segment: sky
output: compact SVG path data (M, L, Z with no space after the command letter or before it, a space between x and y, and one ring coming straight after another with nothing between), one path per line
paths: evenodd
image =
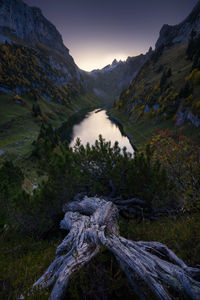
M147 52L150 46L154 47L161 28L163 24L175 25L184 20L199 0L102 0L24 0L28 5L40 7L45 17L54 24L61 34L63 38L64 43L69 50L77 65L82 69L88 71L106 66L111 63L115 58L118 60L124 60L129 56L134 56Z

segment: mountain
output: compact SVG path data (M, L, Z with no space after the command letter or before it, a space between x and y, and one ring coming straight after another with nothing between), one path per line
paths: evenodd
M0 38L1 46L0 50L2 75L1 85L0 86L2 91L11 90L19 94L25 91L37 88L40 93L48 99L53 99L57 98L58 101L63 101L56 93L57 86L64 100L65 91L61 91L61 87L68 85L68 84L76 88L80 85L82 81L80 73L78 68L75 64L73 59L69 54L69 50L64 46L61 35L57 30L54 25L49 22L43 15L40 8L30 7L20 0L0 0ZM13 78L8 79L11 73L15 73L17 78L20 73L19 80L12 80ZM22 84L20 80L24 78L30 82ZM28 70L25 73L24 66L27 63ZM43 87L41 81L45 82L46 90ZM48 91L48 87L52 90L49 86L53 86L53 91ZM35 77L29 80L33 73L35 73ZM18 70L15 64L15 59L18 64ZM6 60L11 60L10 65ZM8 70L5 66L8 65Z
M184 21L177 25L173 26L171 26L167 24L163 25L162 29L161 29L159 38L156 43L156 49L157 49L162 46L167 46L172 45L178 42L187 42L190 38L192 31L195 31L196 33L200 33L200 1L199 1L187 18Z
M126 61L118 61L115 59L111 64L106 66L102 69L94 70L87 74L90 87L92 88L96 95L104 99L105 103L113 103L114 99L119 98L120 93L129 86L130 82L134 79L141 68L149 58L153 52L151 47L148 52L135 57L128 57Z
M30 7L20 0L0 0L0 145L1 153L13 151L20 153L19 148L23 152L25 147L35 139L43 122L58 126L64 121L75 111L90 105L94 105L98 103L94 95L90 95L86 90L83 76L70 55L68 50L63 43L61 35L54 26L43 15L40 9L34 7Z
M176 125L180 125L188 121L195 127L200 127L200 0L186 20L175 26L164 25L160 32L159 38L156 44L156 48L154 52L131 83L128 89L126 89L115 103L115 110L124 112L128 117L131 122L136 123L145 120L146 124L161 124L167 120L171 120Z
M6 39L10 34L10 37L14 36L27 43L34 47L39 42L53 49L73 63L74 63L72 58L69 54L69 50L64 46L61 35L57 30L54 25L49 22L43 15L40 9L35 7L30 7L20 0L0 0L0 33L2 34L2 38Z

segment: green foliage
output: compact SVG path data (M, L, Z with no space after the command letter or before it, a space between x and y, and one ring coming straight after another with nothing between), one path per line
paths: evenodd
M156 135L153 138L150 144L153 149L156 149L155 154L155 158L158 159L167 172L167 174L177 187L177 198L182 208L188 211L193 211L200 210L200 164L199 165L200 157L200 150L199 145L193 145L185 136L181 135L173 136L168 129L165 131L161 131Z
M33 283L39 278L54 258L57 245L61 242L61 237L57 238L51 237L51 240L37 240L20 234L16 231L12 231L8 229L8 230L1 233L0 242L0 299L18 299L22 294L26 299L33 300L47 300L49 296L49 291L46 289L39 293L30 294L30 289Z
M191 80L192 80L192 82L194 85L199 86L200 82L200 71L196 68L194 69L193 70L190 74L188 79Z
M6 224L10 222L10 219L13 213L13 200L16 194L21 190L21 186L23 182L24 177L22 172L19 167L14 166L12 162L8 161L7 161L1 166L0 171L0 179L1 177L0 184L0 228L4 226Z
M83 294L86 300L109 299L116 299L121 300L126 294L126 299L131 300L138 299L134 293L130 285L126 276L120 267L114 256L107 250L102 247L98 255L90 261L90 263L85 266L70 279L69 284L69 288L66 295L64 299L77 300L83 299Z
M171 68L170 68L166 70L164 70L164 71L161 78L160 83L160 87L163 89L165 86L168 78L171 77L172 73Z
M195 266L199 264L200 258L200 233L199 229L200 223L200 213L194 213L192 214L187 214L168 217L161 218L157 221L144 220L139 223L138 220L130 219L128 224L126 219L121 218L119 223L120 227L120 231L121 235L126 237L135 241L157 241L165 244L176 253L177 256L181 258L184 262L190 266Z
M18 89L27 93L29 93L33 100L37 101L38 97L44 96L48 99L67 105L70 105L72 99L76 98L81 88L77 82L71 82L67 88L63 86L57 86L55 82L55 78L62 78L66 76L61 70L57 70L52 68L48 57L45 52L41 51L37 51L31 48L16 44L0 44L0 79L1 85L7 89L14 91Z
M33 104L32 109L33 116L36 117L40 115L41 117L41 109L39 105L40 104Z
M2 180L1 190L9 191L9 195L5 193L5 199L12 198L11 212L9 215L10 225L1 231L3 243L0 250L0 297L4 298L8 296L16 298L23 293L27 299L48 299L49 291L45 289L43 294L25 295L32 284L39 278L54 256L55 248L60 242L52 239L53 234L58 235L58 229L59 223L63 216L62 209L63 204L73 199L74 195L80 192L85 193L89 196L97 195L104 196L110 195L112 191L111 182L115 189L115 196L119 196L123 199L137 197L146 200L147 205L145 210L150 210L157 204L165 207L170 203L171 207L176 205L175 200L181 191L180 201L185 201L185 209L191 212L196 211L199 192L199 158L197 148L190 149L185 140L179 137L180 144L165 132L160 132L146 147L145 152L136 152L134 158L124 150L120 149L117 142L112 146L110 142L107 142L100 136L93 146L88 145L83 146L78 139L73 150L68 144L55 143L56 131L43 124L38 140L47 139L40 146L39 151L40 155L39 162L41 169L48 177L32 195L23 192L19 193L23 178L21 171L10 163L6 163L0 170ZM120 225L121 234L135 240L157 240L165 243L171 248L182 258L191 265L199 261L197 242L199 238L199 215L196 213L190 216L185 215L178 219L165 218L153 223L144 219L141 224L132 219L128 222L121 219ZM134 299L135 297L120 267L111 255L103 248L101 253L79 272L71 278L67 298L72 299L82 299L83 295L89 299L99 299L103 294L105 299L109 298L121 299L125 292L128 299ZM190 180L190 171L192 172L196 185ZM187 184L187 190L182 190L182 183ZM191 244L196 247L191 256ZM20 231L25 237L16 239L21 236ZM51 241L46 238L51 237Z
M43 121L41 125L39 134L37 139L38 140L33 142L34 150L32 151L32 155L37 157L40 158L45 157L45 160L48 161L48 157L49 157L53 148L57 146L59 143L60 138L59 137L56 130L54 130L51 124L47 124Z
M165 46L161 46L157 49L155 50L157 51L154 51L151 57L151 60L154 62L152 63L156 63L163 53L164 47Z
M197 36L193 33L189 42L188 47L186 51L186 52L188 59L192 60L193 62L192 70L193 69L198 68L199 70L200 66L199 60L200 56L200 35Z
M173 186L159 162L153 160L154 153L148 145L145 152L135 153L134 160L125 148L121 150L117 142L112 147L110 142L106 142L101 136L91 147L88 143L85 148L78 139L73 149L66 144L59 144L55 133L51 127L43 125L38 138L40 144L39 149L39 167L43 173L47 175L47 180L40 185L31 195L23 191L12 198L12 208L15 213L11 214L11 218L13 226L19 229L37 237L43 237L53 231L58 229L60 219L62 218L62 207L64 203L71 201L76 194L81 192L90 196L98 195L103 196L115 195L125 199L133 197L138 197L146 201L146 211L152 210L152 201L173 197Z
M192 93L193 92L193 88L191 84L189 83L191 82L186 81L186 82L183 88L180 90L179 95L180 98L185 98L189 97Z

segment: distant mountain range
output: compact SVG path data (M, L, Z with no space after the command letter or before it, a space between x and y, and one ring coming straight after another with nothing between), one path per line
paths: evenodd
M130 85L132 79L136 77L137 74L141 68L150 57L152 53L152 48L150 48L148 52L135 57L128 57L126 61L117 61L116 59L109 65L100 70L94 70L88 74L90 84L90 88L92 88L96 95L104 99L104 102L108 104L108 103L113 104L114 99L119 98L120 93Z
M88 72L79 69L63 43L61 35L57 30L43 15L40 9L34 7L30 7L20 0L0 0L0 92L21 95L29 94L35 99L42 97L49 101L69 106L83 93L88 92L100 98L103 103L111 105L115 99L115 109L124 109L134 121L148 113L152 115L156 122L162 119L175 118L178 125L189 119L196 126L200 126L199 115L199 64L200 0L188 17L181 23L175 26L163 25L154 52L151 47L148 52L135 57L128 57L126 61L116 61L100 70L95 70Z
M86 72L79 69L74 62L73 58L69 55L69 51L63 43L62 37L54 25L47 20L43 15L40 9L35 7L30 7L21 0L0 0L0 44L6 44L7 50L7 55L13 60L13 64L10 69L7 69L7 61L1 47L0 50L1 54L0 59L1 59L2 75L3 79L0 84L0 90L4 92L13 92L19 94L32 90L33 94L37 89L37 92L46 98L61 102L66 98L66 90L61 90L65 85L70 86L71 91L77 91L81 88L92 91L105 102L109 102L113 103L114 99L119 96L123 89L127 88L131 81L137 74L140 69L150 56L152 51L151 49L147 54L134 57L128 57L125 62L115 60L112 64L107 66L101 70L95 70L91 72ZM18 78L19 70L13 67L15 58L18 62L18 66L23 65L19 68L23 71L23 66L24 60L22 54L20 58L20 51L26 56L25 63L32 62L34 59L35 64L29 65L28 70L20 72L20 78ZM13 72L15 73L17 80L8 75ZM31 74L37 74L35 79ZM25 47L25 52L22 48Z

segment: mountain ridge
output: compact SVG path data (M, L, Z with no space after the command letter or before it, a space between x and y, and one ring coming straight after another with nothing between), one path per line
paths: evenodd
M200 21L199 23L200 15L200 1L198 1L198 2L193 9L189 15L180 23L176 25L172 25L164 24L161 29L159 37L156 43L155 48L157 49L160 47L162 47L179 42L187 42L190 38L192 31L194 31L199 34L200 30Z
M21 0L0 0L0 33L5 34L5 33L13 35L33 46L38 42L40 42L50 47L52 47L60 54L69 59L69 50L63 43L62 36L53 24L49 20L45 18L40 8L36 7L31 7L26 4ZM71 56L72 62L73 60Z

